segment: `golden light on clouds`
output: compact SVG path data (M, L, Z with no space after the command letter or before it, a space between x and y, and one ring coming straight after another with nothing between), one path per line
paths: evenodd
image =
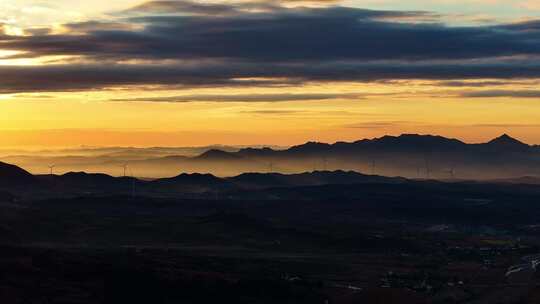
M313 1L277 1L269 5L259 2L206 1L162 3L129 0L109 2L100 0L85 4L61 0L38 4L31 1L8 1L0 4L0 73L5 79L0 87L0 132L3 146L79 145L89 141L92 145L142 145L271 144L290 145L309 140L336 141L403 133L436 133L476 142L507 131L529 142L540 143L540 122L538 55L528 35L536 35L535 15L512 12L517 6L497 2L506 11L482 1L473 1L472 7L486 7L482 12L463 11L461 18L455 10L455 1ZM490 26L505 20L525 19L529 22ZM423 5L438 6L433 11L415 10ZM382 9L391 5L395 10Z

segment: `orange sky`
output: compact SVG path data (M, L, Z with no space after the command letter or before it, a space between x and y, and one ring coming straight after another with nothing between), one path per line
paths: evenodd
M470 58L454 59L451 53L440 55L441 50L434 49L434 60L428 52L415 59L415 53L401 59L400 54L390 54L388 59L370 53L359 59L348 53L342 53L352 65L365 63L382 66L383 72L377 72L378 79L371 80L368 72L357 80L350 76L344 59L322 55L320 60L304 63L301 58L291 62L275 54L275 65L286 64L308 68L318 63L346 69L336 79L301 69L298 76L290 76L278 70L275 77L265 77L264 69L256 65L265 63L255 45L239 46L235 59L224 59L210 51L205 55L194 59L192 54L171 58L167 52L160 53L160 44L152 46L148 51L153 57L146 58L144 52L131 58L132 43L145 47L144 43L127 36L109 41L101 37L104 31L143 35L148 23L127 22L117 13L145 2L125 0L105 9L107 1L98 1L90 8L74 5L69 1L51 1L50 6L38 5L31 1L8 1L0 14L0 75L4 75L4 84L0 83L0 147L64 147L84 145L99 146L196 146L213 144L246 145L252 144L289 145L299 144L309 140L327 142L346 141L405 133L435 134L457 138L470 142L482 142L506 132L530 144L540 144L540 108L537 76L534 71L524 76L508 77L467 76L439 75L442 65L464 66L463 62L485 65L502 60L510 65L531 57L535 64L536 54L487 54L484 59L473 53ZM412 1L408 4L392 1L336 1L322 8L321 18L330 18L334 4L361 16L366 13L356 8L396 9L397 14L390 17L378 12L386 23L401 18L394 26L407 22L411 26L438 21L447 22L460 9L445 2ZM473 6L477 11L464 10L459 20L434 30L452 31L454 25L473 24L480 31L492 31L479 16L483 14L493 17L491 23L520 22L537 18L535 10L521 14L519 9L528 3L497 9L479 0ZM194 72L209 73L194 79L182 75L178 83L168 78L147 80L124 74L113 69L138 67L146 64L156 66L160 69L194 67ZM402 72L417 75L410 78L385 72L389 63L404 69L410 64L420 64L419 69L432 64L434 68L423 74L414 70ZM225 10L229 8L207 6L213 1L194 1L201 6L187 13L210 23L206 10ZM130 17L159 16L156 5L149 1L144 7L128 13ZM230 62L244 78L222 79L210 73L215 69L218 74ZM418 8L428 4L432 13L400 16L399 12ZM86 36L97 40L88 46L83 43L75 53L69 46ZM117 76L110 76L107 71L94 74L76 69L97 67L110 69ZM236 12L219 18L234 20L240 15L254 13L250 11ZM60 41L82 35L66 47ZM294 13L311 15L309 9L301 8ZM62 69L76 76L72 79L63 77ZM65 8L63 15L52 14L59 8ZM26 68L38 69L25 75ZM369 66L351 69L354 73ZM48 74L48 67L59 69ZM508 33L520 37L521 31ZM255 67L244 67L256 61ZM177 11L179 17L187 12Z
M405 93L395 96L374 96L349 100L307 101L256 103L235 102L219 103L214 102L176 103L109 101L108 93L98 93L99 96L85 95L75 97L72 93L49 98L14 97L0 102L0 133L3 147L61 147L85 145L102 146L194 146L214 144L263 144L292 145L311 140L327 142L344 141L405 133L438 134L462 139L469 142L482 142L504 133L508 133L529 143L540 143L540 111L538 103L533 100L511 100L506 98L465 100L453 97L434 98L418 93ZM342 85L336 85L336 91Z

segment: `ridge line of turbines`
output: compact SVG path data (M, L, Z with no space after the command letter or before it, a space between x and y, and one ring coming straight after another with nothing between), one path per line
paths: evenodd
M132 186L131 193L133 197L135 197L136 189L135 179L134 176L133 171L132 171L130 166L126 163L119 166L123 169L123 176L124 178L128 177L127 173L129 172L131 178L133 178L132 181ZM58 167L54 164L52 164L47 166L49 169L49 175L52 177L54 174L54 168Z
M455 179L457 174L456 173L455 165L451 165L449 169L441 170L436 171L432 169L430 162L427 156L425 156L423 166L417 166L416 178L421 178L424 172L424 179L430 179L434 172L443 173L452 179ZM315 162L313 167L313 171L317 171L319 165L322 165L322 170L327 172L329 161L327 157L323 157L319 162ZM368 164L368 170L372 176L377 174L377 164L376 159L372 157ZM274 173L275 165L273 161L268 163L268 173Z
M128 170L129 170L130 176L133 177L133 173L130 166L126 163L126 164L121 165L118 167L123 168L123 177L127 177ZM54 164L52 164L47 166L48 170L49 168L49 175L54 175L54 171L53 170L58 166Z
M416 174L417 178L420 178L423 170L425 179L430 179L432 174L434 171L431 167L429 159L425 155L424 160L424 171L421 166L417 166L417 170ZM372 157L368 165L369 169L371 175L377 175L377 164L376 159ZM128 164L126 162L118 167L123 168L123 177L127 177L129 172L131 177L134 177L133 172ZM456 177L456 173L455 166L452 165L449 169L438 171L447 174L450 178L455 179ZM328 158L325 156L321 158L322 170L327 172L329 162ZM49 170L49 175L54 175L54 170L58 166L55 164L51 164L47 166ZM268 163L268 173L274 173L275 165L273 161ZM313 166L313 171L317 171L319 163L317 162Z

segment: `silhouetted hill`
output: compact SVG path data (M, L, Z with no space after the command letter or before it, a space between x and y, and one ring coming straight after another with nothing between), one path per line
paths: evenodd
M110 182L117 179L112 176L100 173L96 173L74 172L70 172L63 175L59 176L59 179L75 183L88 183L99 184L103 183Z
M23 169L14 165L9 164L0 162L0 187L26 186L30 186L37 182L36 178L31 174Z
M521 184L536 185L540 185L540 177L534 176L525 176L523 177L514 178L506 179L498 179L493 181L496 182L509 183L516 184Z
M260 149L252 148L245 148L240 150L237 154L246 157L253 157L268 156L274 156L277 150L272 149L272 148L265 147Z
M486 146L488 146L493 149L495 149L498 151L526 151L531 148L530 146L518 140L513 138L506 134L503 134L503 135L492 140L487 143Z
M481 147L482 148L498 149L500 152L510 150L525 150L532 147L505 134L484 144L468 144L456 139L446 138L441 136L410 134L403 134L399 136L384 136L380 138L370 139L366 139L349 143L347 142L338 142L334 144L328 144L311 142L301 145L295 146L283 152L298 154L304 153L308 154L319 153L347 153L363 151L378 151L387 152L396 151L419 152L442 151L447 152L465 150ZM251 151L252 156L255 153Z
M0 202L10 202L14 200L15 200L15 195L14 197L11 193L3 191L0 191Z
M2 169L4 184L4 188L8 190L13 188L17 190L15 194L22 194L30 196L41 196L46 197L84 195L88 194L101 195L130 195L134 194L151 196L156 194L176 196L186 194L220 193L241 190L254 190L270 188L309 186L329 185L334 184L389 183L397 183L406 182L405 178L392 178L373 175L366 175L351 171L318 171L295 174L267 173L247 173L227 178L222 178L209 174L188 174L184 173L170 178L163 178L152 180L142 180L131 177L115 177L105 174L97 173L71 172L61 175L45 175L35 176L15 166L2 163ZM21 186L30 185L31 182L32 187L20 192Z
M279 151L285 154L307 154L328 153L341 153L348 154L361 151L382 150L404 151L433 150L440 150L444 149L451 150L468 145L456 139L450 139L439 136L410 134L405 134L398 136L385 136L380 138L359 140L354 142L338 142L334 144L330 144L314 142L309 142L305 144L292 147L289 150ZM253 150L250 155L254 155Z
M405 179L399 178L391 178L379 176L372 176L350 171L325 171L316 171L308 173L294 174L287 175L278 173L247 173L227 179L238 185L247 188L259 188L284 187L309 186L335 184L349 184L372 183L393 183L405 181Z
M61 194L75 194L79 193L90 194L108 194L131 193L132 187L144 183L137 179L129 177L114 177L109 175L97 173L74 172L70 172L63 175L56 175L54 176L46 175L39 177L48 184L48 189Z
M246 160L256 161L259 165L253 165L251 171L258 172L265 171L272 167L276 172L296 172L318 170L338 170L364 172L369 172L373 175L396 176L403 176L411 178L420 178L453 179L457 178L476 179L490 179L504 177L516 177L536 174L540 169L540 149L521 142L505 134L486 143L468 144L456 139L430 135L404 134L399 136L388 136L351 142L339 142L332 144L310 142L283 150L261 149L244 149L234 153L226 153L227 159L233 159L233 155L241 156ZM213 150L213 154L224 160L223 154ZM210 158L205 154L200 158Z
M39 164L54 163L58 160L65 164L54 169L59 171L66 167L75 166L77 171L83 171L87 168L100 172L116 175L122 172L121 166L128 162L131 175L152 178L175 175L179 172L192 173L207 172L220 177L240 175L247 172L275 172L289 175L315 171L353 171L371 175L388 176L398 176L419 179L462 180L476 179L481 180L516 178L524 176L537 176L540 171L540 147L528 145L505 134L485 143L469 144L456 139L430 135L405 134L398 136L387 136L350 142L337 142L333 144L310 142L283 150L276 150L269 148L244 148L236 152L211 149L197 156L167 155L163 157L149 158L130 156L134 160L128 161L106 157L62 157L58 159L39 160ZM85 177L87 181L81 181L82 177L70 176L87 184L100 183L107 184L106 176ZM264 179L275 179L261 184L289 184L291 178L285 181L281 178L265 176ZM24 163L29 160L16 158L15 163ZM253 181L246 179L243 184L253 184ZM260 176L250 176L256 180ZM10 178L3 179L12 182ZM316 183L312 181L304 184Z
M223 150L212 149L212 150L207 151L196 157L193 159L200 160L210 160L214 161L231 160L237 160L241 158L242 157L238 155L230 152L221 151Z
M150 191L156 191L166 193L199 193L221 191L230 189L234 186L226 180L216 177L210 174L182 174L175 177L159 179L152 181L147 184L147 189Z
M165 176L173 176L181 172L190 173L207 172L217 176L235 176L248 172L276 172L290 174L315 171L333 171L337 170L361 172L372 175L389 176L403 176L409 178L456 180L457 179L482 179L515 178L523 176L536 176L540 170L540 147L528 145L506 134L484 143L469 144L456 139L430 135L404 134L397 136L386 136L349 142L337 142L332 144L316 142L310 142L285 149L273 149L268 147L221 150L219 146L189 149L189 154L173 154L186 152L179 148L125 149L116 154L45 156L6 156L2 160L27 168L33 172L47 172L43 165L48 163L57 164L54 172L84 171L91 167L93 172L102 172L112 175L118 175L122 173L121 167L127 163L131 171L130 175L158 178Z
M322 153L326 152L333 147L332 146L332 145L324 143L314 142L309 142L307 143L302 145L294 146L289 149L284 151L285 152L289 154L305 154Z
M426 150L452 150L458 148L464 147L466 144L456 139L451 139L440 136L409 134L404 134L397 137L391 136L386 136L376 139L356 142L355 145L371 145L380 149L415 150L421 149Z

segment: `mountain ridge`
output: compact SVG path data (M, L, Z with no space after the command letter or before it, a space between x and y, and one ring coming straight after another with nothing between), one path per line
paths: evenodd
M403 134L398 136L386 136L349 142L339 141L331 144L312 141L285 149L276 150L268 147L252 148L244 148L237 151L226 151L211 149L200 154L191 156L179 155L169 155L152 157L114 158L85 157L73 159L69 157L47 158L34 157L6 159L7 162L16 164L36 172L46 173L44 164L51 163L56 164L55 172L82 171L103 172L112 175L122 174L121 168L127 164L134 174L150 178L159 178L165 176L174 176L181 172L208 172L221 177L239 175L246 172L279 172L288 174L315 171L333 171L338 170L363 172L371 175L400 176L411 178L427 178L446 179L450 178L483 179L512 178L537 175L540 171L540 147L526 144L506 134L482 143L466 143L458 139L434 135Z

